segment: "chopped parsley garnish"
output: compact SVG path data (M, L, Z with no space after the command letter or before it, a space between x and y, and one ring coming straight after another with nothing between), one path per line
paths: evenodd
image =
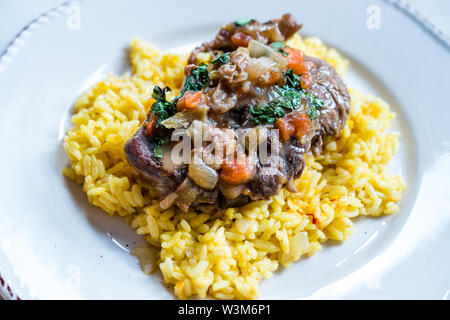
M162 88L156 85L153 90L152 96L155 100L155 102L151 108L152 115L157 117L156 126L158 128L162 126L162 122L176 114L176 102L167 101L165 93L172 90L168 87ZM185 83L181 92L177 98L182 97L186 91L200 91L205 87L209 80L209 74L205 64L201 64L192 71L192 74L186 77ZM162 146L167 140L161 135L161 131L159 131L157 136L153 138L156 142L153 151L155 157L162 158Z
M167 138L161 135L163 134L160 133L152 139L155 141L155 145L153 149L153 155L158 158L162 158L163 154L163 147L162 149L163 144L167 142Z
M276 42L271 43L271 47L274 49L279 49L285 47L285 46L284 42L280 41L276 41Z
M302 100L305 101L308 107L307 114L311 121L315 119L319 116L319 110L323 107L324 101L321 99L316 97L310 92L306 91L300 87L299 76L293 73L292 69L290 69L284 73L286 81L286 84L282 87L275 87L280 96L276 99L270 102L260 106L258 105L251 107L249 111L253 116L253 120L258 124L273 124L277 119L285 116L286 112L294 110L301 104Z
M280 41L276 41L276 42L271 43L271 47L279 52L284 56L288 56L288 54L285 50L281 49L285 47L285 45L284 43Z
M153 90L152 96L155 100L154 104L152 105L151 110L153 116L157 116L157 127L161 126L161 122L172 116L176 113L176 107L174 103L166 100L166 92L171 91L169 87L162 88L156 85Z
M209 80L209 74L206 65L202 63L198 66L192 71L192 74L187 77L186 76L185 82L183 88L180 93L179 97L182 97L185 92L188 91L199 91L203 89L205 87Z
M283 99L282 105L284 108L294 110L301 102L302 96L302 92L296 90L286 85L277 89L280 93L280 94Z
M162 122L176 113L176 106L174 102L167 101L166 96L166 92L171 91L169 87L162 88L156 85L153 90L152 96L155 100L154 104L152 105L151 110L152 115L157 117L156 124L156 128L160 127ZM161 130L159 130L158 134L153 138L156 143L153 152L154 156L158 158L162 158L162 145L166 142L166 138L162 136Z
M308 92L302 89L299 81L300 77L294 73L292 69L285 72L286 86L293 88L300 92L303 98L306 99L307 105L309 106L309 110L307 112L308 117L312 120L316 119L319 115L319 110L322 109L324 102L323 100L319 98L314 96L311 92Z
M227 63L228 62L230 58L228 53L224 53L215 59L210 62L215 65L220 66Z
M278 53L279 52L284 56L288 56L288 53L282 49L278 49Z
M246 18L248 19L241 19L234 21L235 26L240 27L244 26L252 22L253 20L254 19L250 19Z
M163 154L162 146L160 145L156 145L153 150L153 155L158 158L162 158Z
M301 101L301 92L287 86L282 87L277 87L280 97L262 106L253 106L250 108L250 112L253 116L254 121L259 124L271 124L275 122L279 118L283 117L286 113L286 109L293 110L298 106Z
M261 107L255 106L250 107L250 112L253 116L254 122L258 124L271 124L275 122L279 118L283 117L286 113L283 107L275 102L277 101L273 101Z
M307 112L308 117L312 120L316 119L319 115L319 110L322 109L324 102L322 99L316 97L310 92L305 92L305 96L307 100L310 107L310 108Z
M301 90L300 83L299 81L300 77L294 73L292 68L291 67L288 71L284 72L284 74L286 81L287 86L299 90Z

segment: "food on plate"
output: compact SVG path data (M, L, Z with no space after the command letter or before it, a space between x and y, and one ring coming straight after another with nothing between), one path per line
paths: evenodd
M258 297L260 280L271 277L280 266L289 267L293 262L316 253L326 240L344 241L355 230L351 219L360 216L378 216L396 212L405 187L402 178L387 171L387 165L397 149L398 135L388 130L394 115L381 99L346 88L342 78L349 64L335 49L329 48L318 38L301 38L297 32L301 25L289 14L282 17L262 24L252 19L238 20L221 28L215 39L196 48L189 54L163 53L151 44L136 39L131 42L130 54L132 73L119 76L111 75L78 98L72 120L74 126L65 133L64 148L72 164L62 172L82 186L90 203L112 215L119 214L155 248L137 248L131 252L138 257L145 273L159 270L178 298L210 296L219 299L253 299ZM174 164L168 156L179 140L172 141L171 135L178 130L189 135L203 129L231 149L232 158L204 156L206 148L203 144L186 157L191 163ZM245 142L240 159L236 155L239 144L232 138L240 129L251 136L277 128L280 161L275 171L271 166L265 175L259 175L260 161ZM275 141L276 136L266 135L268 141Z
M290 14L284 14L282 18L263 23L253 20L231 23L224 26L213 41L201 45L192 52L185 68L185 79L180 94L170 102L166 97L167 88L155 87L153 94L155 101L142 126L125 145L125 154L130 164L144 177L155 186L159 196L166 208L174 204L186 212L191 207L210 212L218 209L245 205L252 201L266 199L279 193L284 184L292 192L297 192L292 180L300 177L305 165L304 154L313 151L316 155L320 154L324 137L337 135L344 125L350 111L350 96L344 83L333 67L321 59L305 56L302 51L286 45L284 41L302 28ZM199 131L212 137L197 144L191 139L194 154L200 155L198 163L190 163L194 160L189 154L187 163L174 163L169 160L180 142L169 139L174 129L186 128L186 134L192 138ZM238 145L231 150L217 152L217 146L230 146L238 131L249 136L254 135L257 146L241 144L242 157L237 157ZM270 161L265 161L258 152L263 146L272 152ZM215 161L205 161L205 154L211 147L211 140L215 141L214 150L208 154ZM211 60L206 64L198 60L206 54ZM274 135L272 129L278 129L279 137ZM262 131L267 132L265 137L261 139Z

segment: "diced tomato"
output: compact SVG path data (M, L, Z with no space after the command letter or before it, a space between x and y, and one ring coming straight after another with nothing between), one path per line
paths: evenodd
M294 125L295 129L295 135L299 138L306 134L311 127L311 122L307 114L301 113L303 114L293 114L290 118L291 123Z
M225 181L232 184L237 184L244 183L250 178L251 170L248 162L248 158L244 155L245 156L235 159L231 162L226 160L221 166L221 170L220 177Z
M304 60L304 56L302 51L286 46L282 49L288 54L285 58L288 60L288 64L287 68L289 69L292 68L293 72L298 75L303 71L302 69L302 65Z
M252 41L252 37L246 34L241 32L237 32L232 36L231 40L233 44L234 45L238 47L247 47L251 39Z
M288 141L292 136L296 136L299 139L308 132L311 127L311 122L308 116L305 114L294 113L289 115L282 118L277 119L275 125L279 130L281 139L284 141Z
M279 130L279 132L280 136L283 141L288 141L295 131L295 127L286 119L282 118L280 118L276 120L275 125Z
M145 126L146 129L145 134L148 136L152 137L156 134L157 128L156 129L157 121L157 116L151 116L151 117Z
M272 85L279 82L282 78L282 74L281 71L271 69L269 75L270 75L269 78L268 83L267 81L266 85Z
M304 61L304 55L302 51L286 46L282 49L289 54L285 57L288 61L288 69L292 68L293 72L298 75L301 75L299 80L301 88L306 89L310 87L312 83L311 75L307 66Z
M304 74L303 72L299 80L300 81L300 85L302 89L307 89L312 85L312 81L311 76L308 70L306 70Z
M193 109L197 107L202 103L204 102L205 97L203 93L203 91L193 92L195 91L186 91L182 97L178 100L177 105L177 111L181 111L185 109Z

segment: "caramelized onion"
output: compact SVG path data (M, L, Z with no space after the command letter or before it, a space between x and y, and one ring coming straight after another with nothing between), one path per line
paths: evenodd
M193 203L197 196L199 192L198 188L195 186L189 178L186 178L180 186L178 187L177 192L178 196L177 200L177 204L182 210L187 211L190 205Z
M231 184L224 183L220 185L220 189L224 196L229 199L234 199L241 195L244 189L244 184L233 185Z
M263 36L268 39L270 40L270 42L280 41L284 41L284 37L281 33L278 27L272 27L262 32Z
M271 58L273 60L277 63L279 68L282 70L286 68L288 64L288 63L287 59L282 56L270 47L252 39L249 43L248 48L250 57L254 58L267 57Z
M270 76L270 71L277 67L277 63L272 59L268 57L263 56L252 60L247 67L246 71L247 71L249 79L254 81L259 79L265 75Z
M161 209L164 210L168 209L174 202L178 196L177 193L173 192L169 194L162 200L161 200L159 204Z
M174 129L187 128L193 121L197 120L202 121L206 119L206 115L209 109L209 107L205 105L201 105L196 108L192 109L186 109L180 112L178 112L173 116L161 122L163 126L169 129Z
M194 161L189 165L188 172L188 176L199 186L205 189L210 190L214 189L217 183L218 179L218 175L216 171L207 165L199 158L194 158Z

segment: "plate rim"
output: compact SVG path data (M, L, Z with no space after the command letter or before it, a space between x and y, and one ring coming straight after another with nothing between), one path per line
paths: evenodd
M32 36L32 29L35 27L41 27L51 22L51 18L57 18L61 17L63 11L71 5L84 2L83 0L68 0L40 14L26 24L7 44L0 54L0 74L2 74L6 68L12 61L14 56L22 47L28 37ZM0 297L6 300L21 300L21 299L16 290L11 288L10 281L2 274L2 267L0 264Z
M89 1L83 0L68 0L40 14L30 21L19 31L11 39L0 53L0 74L2 74L7 67L13 60L14 56L20 51L27 39L33 35L33 29L36 27L42 27L52 22L52 20L61 18L68 8L73 5L79 5ZM406 16L424 29L431 38L432 38L448 51L450 52L450 37L435 25L412 6L404 0L382 0ZM22 300L17 293L21 290L16 290L11 287L10 283L2 271L2 267L0 264L0 298L7 300Z

